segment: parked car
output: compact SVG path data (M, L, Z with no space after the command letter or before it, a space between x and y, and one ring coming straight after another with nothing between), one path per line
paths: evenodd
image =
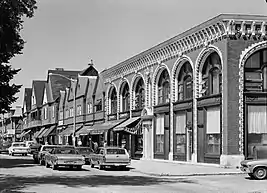
M29 149L24 142L13 142L11 146L10 146L8 150L9 154L9 155L13 156L15 154L19 154L24 155L26 156L29 151Z
M122 169L126 169L126 166L130 165L131 161L131 159L126 149L118 147L100 147L97 151L89 156L90 160L90 163L92 168L96 165L100 166L99 167L99 169L105 169L106 166L111 167L121 167Z
M93 153L94 153L93 149L89 147L77 147L75 148L78 153L79 154L83 156L84 158L85 163L86 165L90 165L90 160L89 155Z
M241 161L241 168L240 166L241 171L245 172L246 173L252 178L260 180L266 179L267 177L267 159L260 159L258 160L247 160Z
M33 158L35 163L39 163L41 165L45 165L45 161L44 159L46 154L50 151L55 148L60 147L59 145L42 145L39 149L39 151L33 152Z
M48 169L51 166L53 170L54 170L61 166L73 168L74 166L79 170L81 170L83 165L85 164L84 158L83 156L78 154L78 153L73 146L63 146L61 147L52 149L49 153L45 155L45 164Z
M7 141L1 140L0 145L0 154L3 153L8 153L9 151L8 150L12 143L11 141Z
M30 145L29 148L29 153L32 154L35 152L39 151L41 146L42 146L42 145L38 143L34 143Z

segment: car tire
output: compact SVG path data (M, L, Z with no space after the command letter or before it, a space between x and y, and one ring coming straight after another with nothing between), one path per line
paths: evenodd
M45 164L46 168L49 168L49 165L46 161Z
M261 180L266 179L267 175L267 168L262 167L258 167L254 169L253 174L254 178L259 179L257 180Z

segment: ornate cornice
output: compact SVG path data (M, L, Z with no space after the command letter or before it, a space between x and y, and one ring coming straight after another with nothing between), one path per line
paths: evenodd
M267 17L265 16L232 15L220 15L199 25L152 48L145 51L102 72L105 83L116 80L129 74L134 73L158 63L161 63L167 60L181 56L182 54L186 54L202 47L206 47L211 44L215 42L220 41L225 38L236 39L245 39L243 40L253 39L255 40L260 39L267 40Z

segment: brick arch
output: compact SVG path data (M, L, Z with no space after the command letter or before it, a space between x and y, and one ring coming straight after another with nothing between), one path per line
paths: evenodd
M244 89L244 66L247 59L253 54L258 51L262 49L267 48L267 41L261 41L263 42L256 43L251 45L242 52L240 56L239 63L239 140L240 138L239 145L239 150L241 154L244 154L243 135L244 129L243 124L244 126L244 97L243 93Z
M176 92L177 94L176 90L178 82L177 81L177 77L184 63L189 62L192 68L193 77L194 79L194 66L192 61L191 58L185 55L177 59L172 69L172 73L171 77L172 81L171 92L172 98L172 102L174 102L176 98ZM194 88L193 91L194 93Z
M120 113L121 109L120 106L121 108L121 95L122 89L124 85L124 84L128 84L129 88L129 92L131 92L131 86L127 78L123 77L123 79L122 77L119 83L118 90L118 108L117 108L119 111Z
M110 111L110 91L111 93L112 89L115 89L117 93L117 98L118 96L118 91L117 86L113 83L109 83L109 85L107 89L107 90L106 94L107 92L106 99L106 105L107 109L106 110L108 113L109 115Z
M166 69L169 75L170 79L170 86L172 85L171 74L169 69L166 64L162 63L158 65L153 75L152 80L152 86L153 92L152 90L153 95L152 106L156 105L157 94L156 90L157 92L157 83L161 73ZM172 101L172 100L173 99L169 100Z
M202 80L202 74L201 72L205 62L208 57L211 53L215 52L219 55L221 63L221 67L223 68L223 60L222 53L219 48L213 45L209 45L208 47L204 48L203 49L199 54L196 60L195 67L194 79L195 85L194 89L195 91L195 97L198 98L199 96L199 89L200 83Z
M144 84L145 94L146 97L146 91L147 93L146 88L146 84L144 76L139 72L138 73L134 75L131 81L131 87L130 85L131 91L130 89L131 106L130 104L132 110L133 108L133 107L134 102L133 104L134 97L133 99L134 95L134 91L136 86L136 83L140 80L138 79L142 79Z

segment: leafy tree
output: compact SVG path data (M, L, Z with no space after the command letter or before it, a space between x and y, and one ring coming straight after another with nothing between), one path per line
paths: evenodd
M11 104L15 102L18 98L14 95L19 92L21 85L10 84L10 82L13 78L21 69L13 69L9 64L10 59L18 54L22 54L22 50L24 46L25 41L21 38L20 33L23 27L23 19L33 17L34 12L36 8L36 0L0 0L0 113L7 112L10 108Z

